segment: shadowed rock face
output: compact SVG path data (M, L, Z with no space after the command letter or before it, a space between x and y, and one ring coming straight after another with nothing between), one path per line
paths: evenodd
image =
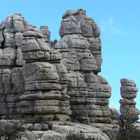
M50 49L50 32L47 26L41 26L38 31L35 26L28 24L20 14L15 14L6 18L7 19L0 24L0 116L7 118L17 118L15 117L24 118L22 117L42 118L46 120L68 120L70 117L79 121L86 122L99 122L108 123L109 121L110 110L108 105L111 94L111 88L106 80L97 74L101 71L101 64L102 60L101 53L100 31L94 20L86 16L86 12L82 9L75 11L67 11L63 16L60 29L60 36L62 37L55 45L53 49Z

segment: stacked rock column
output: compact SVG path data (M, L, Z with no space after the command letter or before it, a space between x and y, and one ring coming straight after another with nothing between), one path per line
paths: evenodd
M69 118L70 113L69 96L66 95L67 87L67 80L66 75L67 71L66 69L61 62L61 54L56 51L57 50L50 49L48 43L45 42L44 37L41 32L37 31L35 27L28 25L26 29L24 30L23 35L23 40L21 48L22 48L23 56L24 61L25 59L25 64L23 68L23 74L25 82L25 90L24 94L19 97L20 101L18 105L19 107L20 113L25 117L31 117L35 121L41 121L40 119L48 121L51 120L63 120L63 121Z
M0 28L0 97L2 101L1 102L0 115L5 117L8 118L13 118L17 117L17 109L16 105L18 94L23 94L24 84L22 77L22 70L21 70L24 63L25 62L21 60L22 55L20 55L20 49L21 51L20 44L22 41L22 31L24 30L25 24L26 24L24 20L21 16L20 14L16 14L8 17L7 18L7 19L1 23Z
M97 75L101 70L101 64L102 60L101 55L101 49L100 32L95 22L90 18L86 16L86 12L81 9L76 11L67 11L63 16L60 29L60 35L62 38L55 44L54 48L58 50L62 55L63 60L68 70L68 80L69 78L68 87L68 93L70 96L70 101L72 113L72 118L76 119L83 122L109 122L109 115L110 113L108 104L109 102L109 98L111 94L111 89L106 80L102 77Z
M101 49L100 32L95 22L90 18L86 16L86 12L82 9L75 11L69 11L64 14L60 30L61 39L55 45L55 50L49 48L50 39L50 33L48 30L47 26L42 26L39 31L33 26L27 24L20 14L16 14L7 18L0 26L0 54L1 52L0 61L0 85L1 109L0 107L1 116L11 116L21 115L22 117L29 116L46 118L46 120L52 120L56 119L61 120L66 120L71 113L70 109L69 100L71 105L72 113L73 118L83 122L108 122L109 112L108 101L111 94L111 89L106 80L97 74L101 71L101 64L102 60L101 55ZM61 51L59 54L57 50Z
M122 118L129 121L133 121L138 119L138 116L140 112L139 111L136 107L135 108L136 102L134 100L136 97L138 90L136 86L136 85L133 80L125 79L121 79L121 95L123 99L120 100L120 105L121 103L120 110Z

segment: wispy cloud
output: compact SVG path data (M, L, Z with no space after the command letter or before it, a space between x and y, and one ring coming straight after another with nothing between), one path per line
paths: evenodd
M125 32L121 29L120 24L120 23L113 18L112 17L108 17L110 18L100 20L99 23L99 27L100 25L101 30L104 34L111 35L119 35L124 36L125 34Z

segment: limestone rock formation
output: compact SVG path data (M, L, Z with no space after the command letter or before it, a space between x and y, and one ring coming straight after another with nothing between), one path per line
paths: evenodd
M67 70L63 63L61 59L61 54L56 50L50 49L49 45L50 39L50 33L46 26L42 26L39 32L34 25L29 25L20 14L16 14L8 17L5 21L1 23L0 28L0 90L0 116L6 118L27 117L43 117L43 119L50 120L56 119L61 120L66 120L71 113L69 103L69 97L67 94L67 75L66 77Z
M136 103L134 100L136 97L138 90L136 86L136 85L133 80L125 79L121 79L121 95L123 99L120 100L120 105L121 103L120 110L121 114L124 119L129 120L137 120L138 118L139 113L140 115L140 111L135 107Z
M97 73L101 71L101 64L102 60L101 53L100 31L94 20L86 16L86 12L82 9L75 11L68 11L64 14L60 30L60 35L62 38L55 44L54 49L50 49L50 32L47 26L41 26L38 31L35 26L28 24L20 14L17 14L7 17L7 19L0 24L0 89L1 87L0 94L1 101L0 116L8 118L25 117L42 117L47 120L65 120L69 118L72 110L72 118L73 118L79 121L92 122L109 122L109 117L110 111L108 106L111 93L111 89L106 80Z
M81 9L76 11L68 11L63 15L60 30L60 36L62 37L56 44L54 48L58 50L62 54L62 58L64 63L67 68L68 72L68 95L70 95L70 102L72 113L72 118L76 119L83 122L110 122L109 117L110 111L108 106L109 102L109 99L111 95L111 88L106 80L102 77L97 74L101 71L101 65L102 59L101 54L101 50L100 31L94 20L86 16L86 12Z
M0 25L0 120L0 139L6 139L6 134L10 135L18 129L21 139L22 140L37 140L41 139L46 140L65 140L67 135L71 132L74 134L82 133L86 139L91 138L98 140L115 140L116 134L118 131L118 126L117 122L118 114L116 110L109 108L109 99L111 95L111 88L106 79L100 75L102 60L102 47L100 37L100 31L95 21L91 18L86 16L86 11L81 9L75 11L71 10L68 11L63 15L60 30L61 39L59 40L50 41L51 32L49 30L48 26L41 26L39 30L33 25L28 24L26 20L18 13L7 17ZM123 117L125 118L129 116L138 118L139 112L136 108L134 99L137 91L136 85L132 80L122 79L121 82L121 95L123 99L120 100L121 106L120 111ZM73 123L68 120L90 124L91 125L86 125L78 123ZM21 132L20 128L25 129L27 132ZM22 124L18 122L22 120Z

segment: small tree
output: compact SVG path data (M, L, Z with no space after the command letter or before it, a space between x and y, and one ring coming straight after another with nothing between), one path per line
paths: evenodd
M134 116L136 117L132 116L128 116L126 117L125 115L125 117L121 115L120 115L118 119L119 125L119 132L117 138L117 140L139 140L135 137L137 137L138 131L136 125L136 123L138 119L138 115Z

